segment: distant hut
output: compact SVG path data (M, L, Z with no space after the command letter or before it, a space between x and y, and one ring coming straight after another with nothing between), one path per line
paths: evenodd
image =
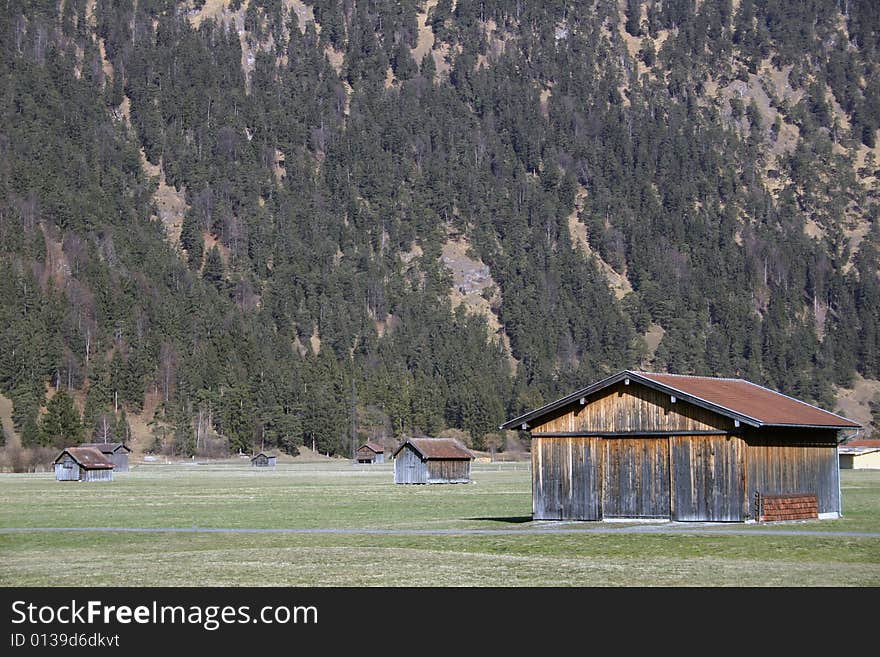
M501 429L528 431L531 435L533 514L535 520L593 520L655 518L676 521L760 521L766 519L837 518L841 513L838 455L839 431L860 429L860 424L746 380L630 371L623 371L502 424Z
M56 479L60 481L112 481L114 464L106 458L102 452L94 448L84 447L70 447L63 450L54 461Z
M103 453L106 458L114 464L114 471L129 471L129 454L132 450L122 442L114 442L112 443L87 443L80 445L80 447L97 449Z
M269 467L273 468L276 466L277 456L274 454L269 454L261 452L252 457L251 460L252 466L257 467Z
M380 463L384 463L384 447L374 442L369 441L358 447L356 454L356 463L372 463L376 464Z
M472 453L457 441L453 439L425 438L410 438L400 445L394 453L394 480L396 484L421 484L470 483L471 462L474 457Z
M880 469L880 439L862 439L864 440L848 441L839 446L838 450L839 458L839 467L842 469Z

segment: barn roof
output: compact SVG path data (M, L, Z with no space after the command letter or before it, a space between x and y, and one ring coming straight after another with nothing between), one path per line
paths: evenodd
M110 469L114 468L114 464L108 460L100 451L94 448L79 446L81 447L70 447L63 450L55 460L54 463L58 463L67 452L79 466L85 469Z
M111 454L123 450L127 452L131 452L131 449L122 442L114 442L112 443L84 443L78 446L80 447L87 448L95 448L105 454Z
M271 453L260 452L251 457L251 460L254 460L261 456L264 456L268 458L277 458L277 454Z
M848 440L840 446L849 447L876 448L880 448L880 439L860 439L856 440Z
M371 441L367 441L358 448L359 450L365 448L370 450L377 454L384 453L384 447L377 443Z
M426 460L469 460L474 458L473 454L455 439L441 438L410 438L398 447L394 453L394 457L408 444Z
M863 439L859 440L853 440L847 441L838 446L839 452L843 454L853 454L858 455L867 454L880 451L880 440L876 439Z
M662 392L673 395L682 400L754 427L775 426L840 429L857 428L862 426L851 420L796 399L742 379L655 373L625 370L560 399L501 424L500 429L517 428L559 408L618 383L632 381Z

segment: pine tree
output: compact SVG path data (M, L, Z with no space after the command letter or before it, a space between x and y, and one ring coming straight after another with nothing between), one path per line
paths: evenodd
M219 289L222 287L224 276L224 265L216 243L209 251L206 258L202 274L203 279Z
M39 430L40 435L39 439L40 445L61 448L78 445L83 441L83 429L79 412L74 403L73 397L63 389L57 391L47 405L47 411L40 421Z

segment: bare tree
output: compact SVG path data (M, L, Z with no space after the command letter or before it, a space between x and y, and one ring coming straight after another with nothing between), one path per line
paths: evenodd
M162 388L163 401L168 402L173 391L176 378L176 372L179 360L178 353L172 344L166 342L162 344L160 351L160 363L159 372L160 384Z

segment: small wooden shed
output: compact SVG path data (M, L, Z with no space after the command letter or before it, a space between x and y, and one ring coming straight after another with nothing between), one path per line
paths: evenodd
M356 463L372 463L376 464L380 463L384 463L384 447L376 442L368 441L357 449L356 454Z
M861 428L856 422L742 379L650 373L625 370L502 424L500 428L529 431L531 435L533 510L534 519L595 520L652 518L679 521L760 521L771 508L783 510L780 515L793 520L791 509L802 509L803 517L835 518L841 515L838 445L840 431Z
M862 439L864 440L848 441L841 445L838 450L839 456L839 467L842 469L880 469L880 439Z
M63 450L55 460L54 464L56 479L60 481L112 481L114 464L110 461L97 449L85 447L70 447Z
M80 447L91 448L95 448L102 452L107 459L114 464L114 471L129 471L129 454L132 450L121 442L108 442L106 443L85 443L80 445Z
M471 462L475 456L457 440L441 438L410 438L401 444L394 453L394 480L396 484L421 484L470 483Z
M252 457L251 460L252 466L257 467L268 467L275 468L278 455L261 452Z

